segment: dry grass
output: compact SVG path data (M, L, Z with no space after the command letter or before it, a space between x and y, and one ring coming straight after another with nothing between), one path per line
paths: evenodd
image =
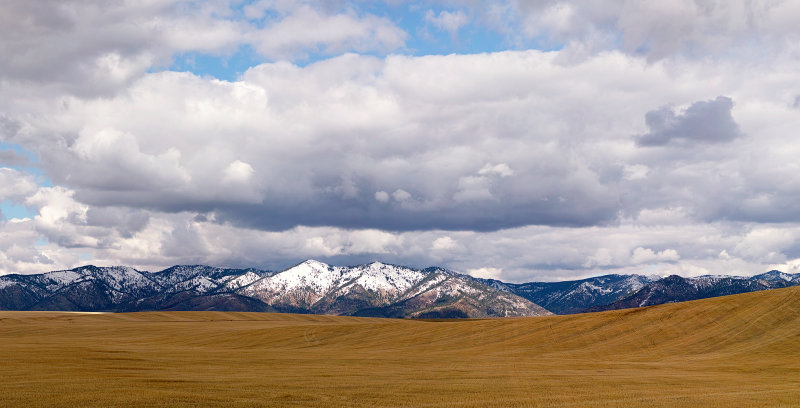
M621 406L674 407L800 407L800 288L790 288L654 307L583 315L509 319L447 321L418 321L278 314L186 312L87 315L50 312L0 312L0 405L30 407L71 406L380 407L608 407Z

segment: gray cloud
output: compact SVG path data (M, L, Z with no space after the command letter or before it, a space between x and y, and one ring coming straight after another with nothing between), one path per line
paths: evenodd
M101 207L92 207L87 209L86 214L86 225L102 227L116 230L122 238L129 238L142 231L148 224L150 217L146 212L139 210L133 210L129 208Z
M506 35L511 43L524 44L528 41L545 42L554 47L564 47L566 59L579 59L612 49L635 55L642 55L652 62L677 56L692 58L738 58L744 55L777 55L783 52L785 44L796 42L800 37L800 30L794 22L800 17L800 11L793 2L780 0L755 2L746 0L694 0L674 2L648 2L619 0L601 1L557 1L507 0L495 2L479 2L465 0L438 2L448 5L457 4L468 9L488 26Z
M669 144L684 146L689 146L699 143L716 143L727 142L739 137L741 133L731 114L734 102L728 97L720 96L713 100L695 102L684 112L679 114L673 109L667 106L648 112L645 116L645 120L650 132L636 137L636 142L641 146L661 146Z
M24 131L13 140L39 156L45 171L55 184L69 186L78 202L95 207L126 207L156 212L193 212L236 227L280 231L302 226L392 230L461 230L492 231L531 225L582 227L617 223L620 216L632 216L651 208L684 207L698 220L777 220L776 201L793 195L791 186L781 187L778 194L765 194L789 169L772 163L759 170L751 168L758 161L740 161L741 153L762 150L763 157L776 154L770 145L743 136L732 116L732 98L695 102L702 93L720 91L699 86L731 67L694 65L697 75L676 93L671 73L618 54L607 54L577 65L560 65L551 54L529 51L481 55L378 58L346 55L301 67L283 62L255 66L236 82L215 81L183 73L151 73L132 85L129 94L101 100L75 100L57 110L45 105L41 114L27 114ZM700 146L696 149L630 149L632 132L644 115L651 132L638 138L639 145ZM737 120L755 130L764 116L745 101L737 112ZM686 111L664 108L646 113L645 107L661 105L665 99L684 101ZM766 137L778 143L785 136L776 134ZM772 81L768 74L753 81Z
M328 2L261 2L249 5L244 19L235 12L235 2L195 1L172 0L152 2L120 2L107 0L40 2L0 0L0 55L7 57L0 60L0 78L29 84L38 83L51 85L51 91L62 91L85 97L113 94L154 68L163 68L171 65L173 56L188 52L219 56L235 55L243 45L251 46L266 59L306 59L310 53L331 55L349 51L386 53L403 46L407 34L389 20L368 14L359 16L349 12L345 4ZM276 13L281 17L274 19L264 15Z
M0 140L5 140L11 138L18 133L21 127L18 121L13 120L4 114L0 114Z
M219 82L179 73L152 74L133 84L130 94L103 100L74 101L56 115L27 121L28 131L13 140L36 153L54 183L75 189L75 199L93 206L127 206L157 211L215 213L217 221L270 230L284 230L298 225L374 228L402 231L425 229L492 230L534 224L581 226L612 222L618 214L618 198L613 179L605 176L607 163L587 164L588 150L558 141L560 129L541 125L550 120L571 127L571 118L554 118L558 113L542 107L553 101L552 85L538 80L539 74L516 63L521 60L539 60L541 53L421 58L391 57L385 60L349 55L301 67L285 63L265 64L252 69L238 82ZM564 95L558 105L574 103L575 109L589 109L580 95ZM571 77L570 68L561 68L558 76ZM447 84L457 71L459 87ZM387 193L384 201L374 199L381 190ZM507 59L510 65L495 64L496 58ZM59 132L49 131L52 124L59 126ZM110 112L129 112L125 117ZM408 81L411 76L425 81Z
M37 171L0 169L0 196L30 208L35 217L0 224L0 272L35 272L87 264L124 264L155 269L179 262L281 269L309 257L346 265L377 260L422 267L438 265L515 280L575 278L603 273L757 273L769 268L800 271L797 253L800 186L796 165L800 147L793 138L800 123L796 109L797 19L790 2L765 2L760 10L751 2L498 2L482 13L487 3L449 1L444 4L504 33L515 48L544 40L560 51L510 51L484 54L373 57L348 53L303 65L282 61L254 66L233 82L184 73L156 71L183 52L229 56L246 43L266 59L294 59L352 51L383 54L402 47L404 33L386 19L359 12L354 2L253 2L239 13L224 2L140 3L89 2L29 3L1 1L0 52L11 57L0 62L0 138L38 157ZM22 156L7 150L0 154L4 164L21 166ZM647 111L667 103L686 108ZM51 180L54 187L36 186L41 179ZM444 16L432 1L433 15Z
M20 154L12 150L0 150L0 165L13 166L30 166L32 163L30 159L26 156Z

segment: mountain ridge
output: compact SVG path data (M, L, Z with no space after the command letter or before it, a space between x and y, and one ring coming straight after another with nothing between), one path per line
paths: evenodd
M643 286L642 288L607 305L600 305L589 308L585 312L593 312L623 309L702 299L721 296L781 288L800 285L800 274L789 274L773 270L768 272L750 277L726 276L701 276L685 278L677 275L671 275Z
M547 315L551 313L526 299L488 287L472 277L439 268L415 269L376 262L349 267L332 266L318 261L308 260L282 271L275 272L251 268L245 269L218 268L201 265L178 265L156 272L139 271L126 266L98 267L93 265L35 275L0 275L0 310L60 310L93 311L205 310L287 312L344 315L356 315L366 309L368 314L389 317L490 317Z
M282 312L383 317L422 318L533 316L551 314L569 314L645 306L800 285L800 274L789 274L775 270L750 277L728 276L704 276L685 278L675 275L662 278L640 275L606 275L570 281L509 283L498 280L477 278L439 267L419 269L379 262L350 266L336 266L310 259L279 272L251 268L223 268L200 265L176 265L157 272L140 271L126 266L99 267L92 265L34 275L0 275L0 310L57 310L125 312L159 310L200 310Z

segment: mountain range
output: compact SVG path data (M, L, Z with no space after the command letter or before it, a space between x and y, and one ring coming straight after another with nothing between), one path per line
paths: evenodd
M32 275L0 275L0 310L43 310L127 312L161 310L203 310L281 312L404 318L457 318L531 316L588 312L644 306L799 285L800 275L773 271L751 277L707 276L684 278L678 276L660 277L636 275L608 275L573 281L513 283L477 278L436 267L417 269L375 262L351 267L332 266L318 261L308 260L285 270L276 272L250 268L242 269L219 268L200 265L176 266L157 272L146 272L123 266L109 267L84 266L75 269Z
M606 305L597 305L586 309L587 312L632 308L714 297L800 285L800 274L788 274L775 270L748 278L725 276L703 276L688 278L672 275L645 285L639 290L622 297Z

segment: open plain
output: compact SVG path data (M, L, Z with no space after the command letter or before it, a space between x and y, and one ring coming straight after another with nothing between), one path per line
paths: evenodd
M427 321L261 313L185 312L158 312L119 314L89 314L50 312L0 312L0 405L25 407L86 406L364 407L611 407L636 406L661 407L800 407L800 288L795 287L675 304L581 315L499 319Z

